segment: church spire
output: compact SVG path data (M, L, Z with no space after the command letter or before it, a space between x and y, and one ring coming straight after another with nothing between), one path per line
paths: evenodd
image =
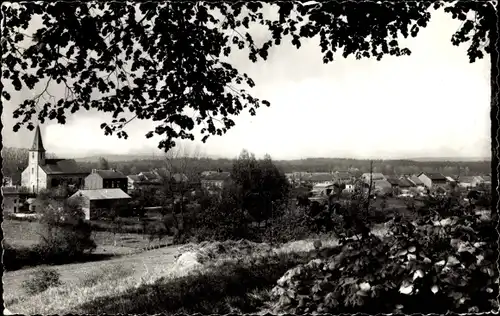
M35 134L33 142L33 144L30 150L33 151L45 152L44 146L43 145L42 138L39 126L37 125L36 127Z

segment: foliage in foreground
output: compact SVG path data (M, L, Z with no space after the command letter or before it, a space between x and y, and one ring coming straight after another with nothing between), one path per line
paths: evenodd
M346 2L328 2L306 5L298 1L284 1L265 6L259 2L215 2L193 5L189 3L143 3L139 5L124 3L107 4L103 3L47 2L5 5L2 9L5 26L2 31L2 76L6 84L1 96L9 101L12 90L20 91L25 87L33 91L39 82L47 86L42 92L23 100L14 112L16 132L23 124L32 130L36 115L40 122L57 119L58 123L65 124L68 112L93 109L114 114L112 124L102 123L101 127L106 135L117 132L118 136L128 138L122 128L132 120L121 115L128 111L134 114L133 118L152 120L163 123L145 136L152 137L155 133L164 136L158 147L168 150L180 139L194 139L193 128L197 125L207 125L201 129L204 141L211 135L222 135L236 123L231 119L247 108L253 116L261 105L269 106L269 102L257 99L245 90L246 86L253 87L256 83L246 74L242 74L222 57L229 57L233 49L247 49L250 61L267 60L270 48L288 40L297 48L301 48L301 40L319 36L323 63L331 63L341 47L343 58L353 54L357 59L374 57L380 60L384 55L403 56L411 53L408 48L400 45L400 35L414 37L427 25L431 17L430 7L445 7L445 12L464 22L451 38L453 44L470 43L467 52L471 62L492 51L496 18L492 3L461 1L452 3L437 1L364 3ZM36 107L48 92L51 81L65 87L65 98L48 98L42 109ZM263 26L272 37L258 44L249 30L255 24ZM28 26L33 26L32 19L39 14L44 16L31 33ZM193 117L183 112L188 105L199 115ZM277 15L263 13L270 9L278 9ZM352 27L352 20L365 22ZM165 86L159 89L158 82L166 82ZM474 11L473 19L468 13ZM167 51L170 58L164 58ZM167 27L170 32L162 32Z
M42 292L46 290L51 287L55 287L61 285L60 278L60 274L54 269L43 267L45 268L40 268L32 272L29 279L25 280L22 284L22 286L28 295L34 295Z
M498 309L497 299L498 293L498 271L495 264L498 254L495 232L495 221L476 215L472 208L450 204L450 200L441 200L441 207L429 209L414 222L397 217L391 222L389 235L382 239L369 235L353 239L341 239L342 252L338 255L323 259L318 258L305 265L301 265L287 272L278 282L272 293L275 311L281 313L354 313L359 312L374 313L409 313L484 312Z
M206 273L195 273L176 279L163 278L150 285L144 285L138 288L132 288L120 296L104 297L84 304L70 311L76 313L107 313L111 314L126 313L148 314L163 313L170 315L178 313L202 313L207 314L237 312L252 312L259 309L264 302L249 294L259 290L263 291L271 287L279 277L289 269L299 264L308 262L312 258L310 254L281 254L270 257L245 258L234 262L228 261L212 268Z

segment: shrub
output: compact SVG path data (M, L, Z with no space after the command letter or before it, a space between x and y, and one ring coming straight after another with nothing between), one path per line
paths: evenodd
M62 204L55 203L51 200L43 200L42 198L41 203L43 207L40 222L43 226L44 230L41 235L42 239L41 247L41 251L49 255L65 257L72 257L79 256L87 252L91 252L96 248L96 244L91 238L92 231L90 224L85 221L83 212L78 201L65 200Z
M261 240L264 241L283 243L295 240L303 239L311 236L313 233L312 223L310 218L304 214L300 214L289 212L287 212L282 216L271 220L262 233Z
M183 227L183 232L179 232L197 242L206 241L222 241L230 239L254 239L254 230L249 226L250 220L246 213L241 209L237 194L233 189L227 189L222 192L221 197L214 197L208 201L204 201L206 209L204 209L200 212L184 219L188 220Z
M495 231L494 221L480 218L462 205L444 198L428 204L433 206L414 223L400 216L395 216L390 225L390 235L382 239L369 235L361 236L361 239L341 240L342 250L340 254L321 259L317 259L288 271L279 281L272 294L277 313L355 313L359 312L372 313L423 313L436 312L445 313L449 311L461 313L490 311L499 308L496 299L498 295L498 271L495 266L498 253L495 239L490 232Z
M60 274L54 269L44 267L36 270L31 274L29 279L23 281L22 286L26 292L26 293L30 295L34 295L42 292L46 290L51 287L55 287L61 285L60 278Z

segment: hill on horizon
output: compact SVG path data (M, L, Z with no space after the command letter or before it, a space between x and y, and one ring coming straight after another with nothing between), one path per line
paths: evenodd
M275 161L286 162L313 161L344 161L348 160L355 161L368 161L372 160L377 161L396 161L419 162L480 162L491 161L491 157L432 157L390 158L379 158L371 157L373 158L335 157L307 157L309 158L295 159L274 159ZM98 162L99 158L103 157L110 162L127 162L137 160L161 160L165 157L161 154L156 155L148 154L103 154L81 157L72 157L69 155L60 158L74 159L78 162ZM202 157L202 158L214 160L232 160L232 157ZM28 148L3 147L2 151L7 150L15 150L17 149L23 151L28 150Z

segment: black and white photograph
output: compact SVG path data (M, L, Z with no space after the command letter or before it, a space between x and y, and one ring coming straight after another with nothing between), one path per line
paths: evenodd
M251 314L255 315L312 314L416 314L476 313L499 312L498 223L498 1L251 1L71 1L1 2L1 127L3 315L128 314Z

